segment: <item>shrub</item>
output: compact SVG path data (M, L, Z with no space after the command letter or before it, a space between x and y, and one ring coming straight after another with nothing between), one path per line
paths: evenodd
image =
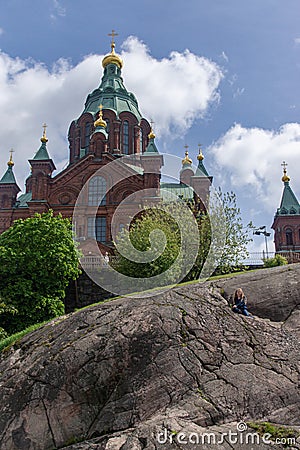
M263 258L264 266L265 267L269 268L272 267L280 266L288 264L288 262L286 258L279 254L277 254L272 258Z

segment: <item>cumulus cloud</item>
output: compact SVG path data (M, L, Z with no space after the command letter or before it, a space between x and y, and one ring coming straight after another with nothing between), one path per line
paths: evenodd
M300 45L300 37L298 37L294 39L294 41L296 45Z
M219 98L218 88L223 75L219 66L206 58L198 56L185 49L184 53L172 52L169 57L158 60L151 56L146 45L134 37L129 37L123 45L123 54L126 61L124 68L124 76L128 87L136 93L143 112L146 117L153 117L156 131L161 135L180 134L185 133L195 120L203 117L212 102L218 102Z
M81 114L87 94L99 86L102 73L101 62L103 55L89 55L77 65L73 66L67 60L59 60L50 68L34 61L11 57L0 51L0 119L1 123L0 132L1 151L0 156L1 174L5 170L10 148L14 147L15 171L20 187L23 188L23 180L29 173L28 159L33 157L40 144L43 121L48 124L47 132L49 140L48 149L59 170L67 163L68 153L67 132L70 122ZM219 96L217 91L222 75L220 68L213 62L193 54L187 50L182 53L174 52L167 58L160 60L153 58L144 44L131 36L124 44L122 55L124 62L123 71L125 86L137 96L143 115L156 121L155 128L164 137L175 131L185 133L196 119L204 116L211 103L218 100Z
M282 174L281 163L285 160L288 164L288 172L291 177L295 193L300 194L298 168L300 164L300 123L287 123L280 127L277 131L258 128L244 128L240 124L236 124L223 136L214 143L209 149L216 161L218 168L217 172L222 173L221 184L227 185L240 192L244 192L244 197L249 199L248 208L253 207L257 214L263 211L274 213L279 204L282 188L281 178Z

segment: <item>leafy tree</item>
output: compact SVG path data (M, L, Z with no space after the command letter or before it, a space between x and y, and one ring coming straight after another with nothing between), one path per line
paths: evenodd
M36 214L32 218L15 220L14 225L0 235L0 295L5 305L14 310L14 314L10 311L3 312L0 316L0 326L10 333L21 330L33 324L47 320L64 313L64 303L65 289L70 279L75 279L79 275L78 262L78 253L72 235L71 223L69 219L63 219L61 215L54 217L52 211L41 214Z
M129 231L125 230L118 235L115 243L117 248L116 257L113 263L114 268L119 272L130 277L142 278L144 282L143 287L145 289L172 284L180 282L192 267L197 255L198 247L197 243L199 239L197 225L192 212L185 202L181 201L160 204L153 208L148 208L132 221Z
M222 194L221 189L217 192L218 202L212 202L211 210L207 213L198 209L199 203L188 202L188 207L193 214L197 230L197 237L191 226L186 223L187 218L186 211L180 209L180 202L164 204L161 209L146 209L144 213L133 221L129 231L124 231L118 236L117 244L121 244L122 254L117 251L114 267L120 272L131 277L141 277L146 278L164 273L167 269L172 268L166 277L165 283L172 283L183 278L185 281L198 279L209 254L212 254L212 271L217 266L217 270L222 273L231 271L242 263L243 259L248 255L247 245L250 240L249 235L251 224L245 229L243 226L240 211L236 203L236 197L233 192ZM161 230L165 236L166 244L162 252L163 244L159 245L159 236L155 245L151 245L151 231ZM145 263L134 258L137 249L143 254L151 250L152 261ZM194 262L186 273L185 270L190 263L192 257ZM196 247L196 253L192 254Z
M214 207L211 216L217 221L222 220L222 225L220 225L224 233L224 247L218 262L218 267L217 272L222 273L232 272L233 271L240 268L244 259L246 259L249 255L247 248L248 243L253 240L249 235L251 230L254 228L251 222L245 227L243 226L240 209L237 205L236 195L233 191L224 193L223 194L220 187L216 193L220 200L220 204Z

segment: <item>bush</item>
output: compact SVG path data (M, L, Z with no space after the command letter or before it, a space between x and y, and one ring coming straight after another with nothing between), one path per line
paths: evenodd
M279 254L277 254L272 258L265 258L263 259L264 265L264 267L268 268L273 267L280 266L288 264L288 262L286 258Z

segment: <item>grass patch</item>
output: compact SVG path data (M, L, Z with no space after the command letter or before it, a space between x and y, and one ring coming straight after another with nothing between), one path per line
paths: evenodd
M35 324L19 332L9 336L0 341L0 352L2 352L8 350L23 337L29 333L43 326L48 323L53 319L40 323Z
M274 424L267 422L247 422L248 426L256 431L259 435L263 435L267 433L271 435L270 440L276 442L276 440L280 440L281 445L285 447L290 447L291 443L296 440L299 434L296 430L290 427L286 427L279 425Z

